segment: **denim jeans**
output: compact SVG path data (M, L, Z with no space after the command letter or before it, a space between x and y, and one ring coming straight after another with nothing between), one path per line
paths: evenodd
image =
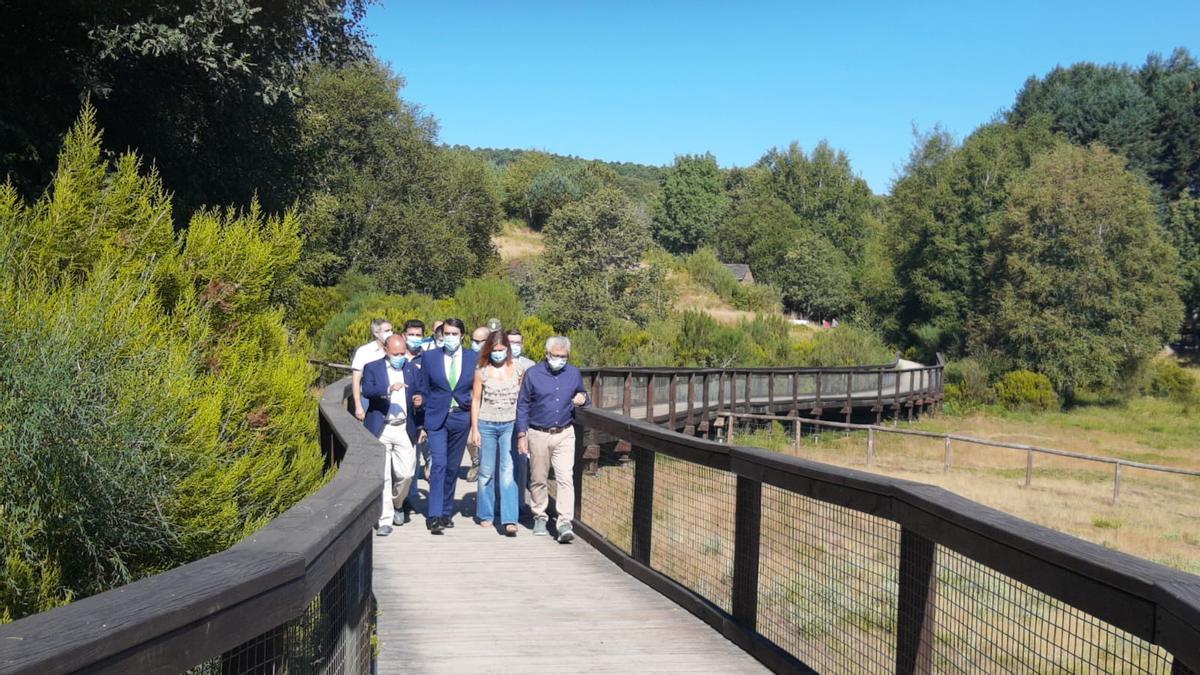
M479 469L477 479L477 503L476 516L481 521L493 521L495 513L495 491L496 485L493 479L498 473L500 493L500 520L502 524L514 524L518 522L517 488L514 481L512 456L510 450L515 421L495 422L480 420L478 424L481 441Z

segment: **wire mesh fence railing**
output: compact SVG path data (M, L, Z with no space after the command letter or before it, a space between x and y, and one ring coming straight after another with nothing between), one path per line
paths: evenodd
M1022 520L930 486L817 463L764 450L731 446L677 433L601 409L578 411L579 441L601 447L595 472L578 475L578 532L627 571L663 592L776 670L831 672L1051 672L1190 673L1200 662L1200 577L1128 556ZM619 443L633 448L626 462L614 450ZM795 431L775 425L788 443Z

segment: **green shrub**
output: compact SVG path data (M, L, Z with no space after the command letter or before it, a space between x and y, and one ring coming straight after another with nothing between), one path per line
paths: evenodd
M467 326L468 332L479 326L484 326L489 318L498 318L506 329L517 326L524 313L516 286L507 280L493 279L467 279L454 295L454 312L457 317L462 319Z
M1060 404L1051 382L1046 375L1025 370L1016 370L1005 374L995 386L997 401L1011 410L1045 411L1053 409Z
M740 310L759 312L774 312L779 310L782 300L778 290L768 285L740 283L729 269L721 263L713 251L707 248L703 248L683 258L683 266L692 280L714 292L723 300Z
M952 394L959 403L967 405L977 405L993 403L995 399L995 391L989 383L990 378L988 370L982 361L974 358L966 358L948 363L945 367L946 395L947 399L951 398Z
M1166 358L1159 358L1150 361L1147 381L1144 387L1144 393L1159 398L1165 398L1184 403L1194 402L1197 398L1197 387L1196 378L1175 360Z
M316 404L308 394L307 340L291 340L283 323L284 289L294 288L301 230L294 215L266 219L256 206L244 213L210 211L197 214L183 236L175 236L170 203L155 174L140 175L138 158L127 154L110 167L101 159L99 135L89 109L67 136L52 186L36 203L25 205L10 186L0 186L0 396L0 616L7 621L227 548L321 485L323 461L312 432Z
M842 324L836 329L824 330L814 333L807 348L799 350L797 356L804 360L798 365L817 366L834 366L880 364L891 363L895 358L895 351L887 346L877 333L847 324Z
M345 306L348 298L339 287L319 287L305 285L300 290L295 308L287 317L288 324L310 338L316 335L327 322Z
M556 334L554 327L534 315L521 320L518 326L524 340L524 355L535 361L540 361L544 356L545 343L548 338ZM572 339L572 361L579 366L579 346Z

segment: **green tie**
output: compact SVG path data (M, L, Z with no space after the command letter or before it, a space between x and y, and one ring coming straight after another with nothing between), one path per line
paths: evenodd
M459 367L457 355L452 355L451 360L450 371L448 380L449 380L450 389L453 391L456 387L459 375Z

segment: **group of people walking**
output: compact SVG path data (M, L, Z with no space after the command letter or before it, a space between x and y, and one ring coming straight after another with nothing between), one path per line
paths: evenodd
M552 466L556 482L556 540L571 542L574 499L573 475L575 446L574 409L590 403L579 369L569 364L570 340L560 335L547 339L544 360L536 363L523 355L524 339L519 331L479 326L470 334L470 346L465 345L466 327L460 319L450 318L434 323L431 337L426 337L426 325L416 318L405 322L402 334L394 334L392 323L380 318L371 323L373 339L356 350L351 364L354 414L384 445L382 508L375 534L386 537L417 509L417 462L423 458L428 489L424 522L430 534L439 535L454 527L455 491L464 452L471 452L471 466L466 479L477 483L475 521L484 528L497 526L503 535L515 536L526 504L532 518L533 535L548 535L548 475Z

